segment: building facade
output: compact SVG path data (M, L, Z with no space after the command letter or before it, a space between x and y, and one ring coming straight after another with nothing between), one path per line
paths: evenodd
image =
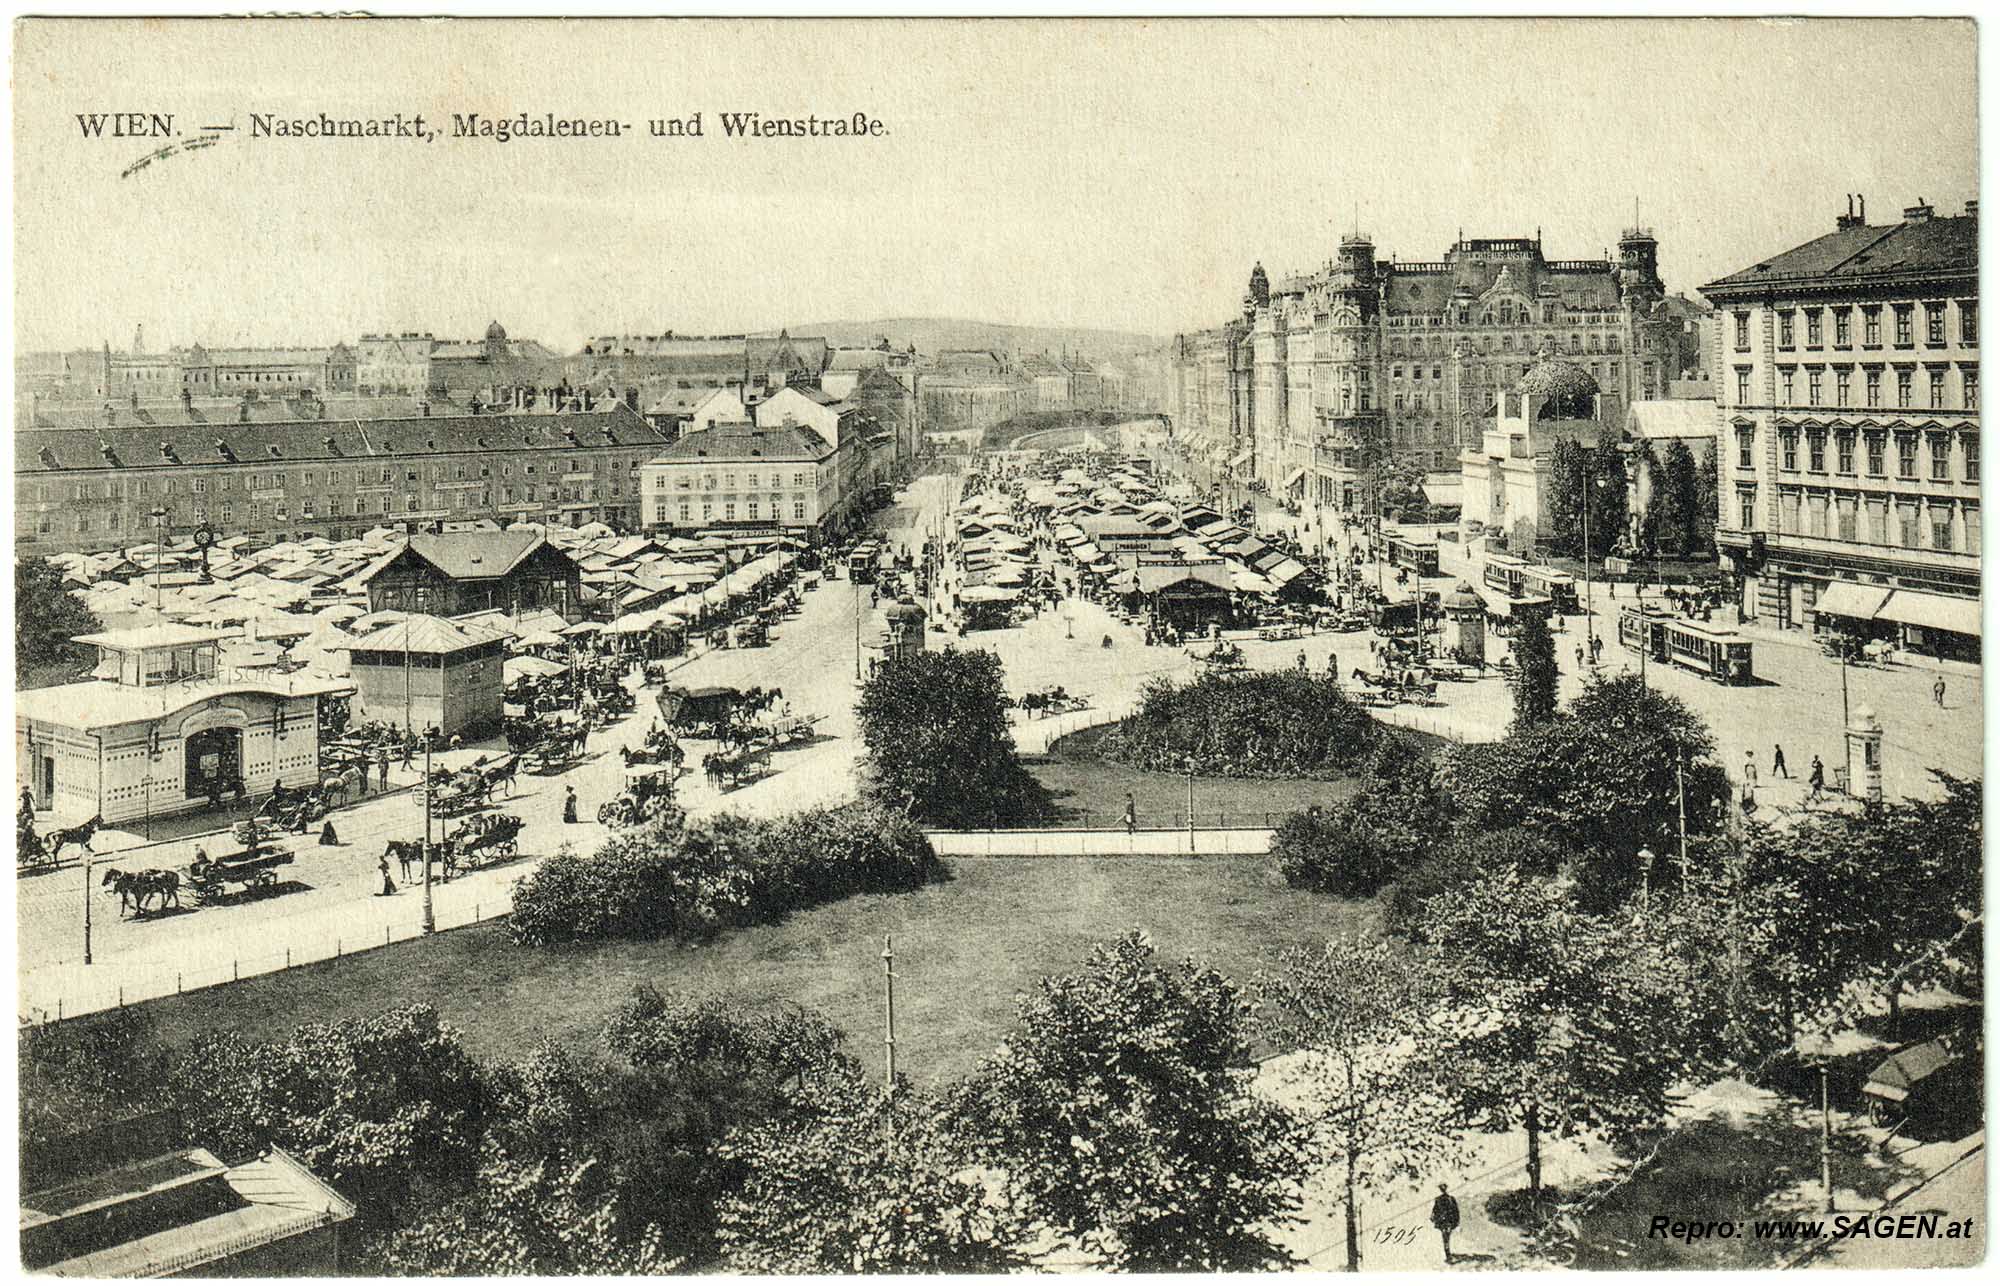
M841 489L844 463L867 449L857 434L838 448L811 428L795 425L762 426L721 424L683 438L646 463L641 470L649 530L683 532L740 528L780 529L805 537L820 533L833 534L843 529L852 496Z
M1550 528L1552 454L1558 442L1569 441L1590 449L1598 445L1605 431L1598 412L1603 398L1594 378L1578 363L1553 358L1536 364L1502 396L1492 421L1478 445L1460 453L1462 519L1472 527L1502 538L1509 553L1526 556L1535 555ZM1608 548L1621 532L1605 532L1600 549Z
M1868 225L1864 208L1837 217L1835 230L1701 288L1718 310L1713 368L1720 450L1718 543L1724 560L1741 578L1743 616L1783 628L1839 627L1895 636L1910 645L1946 653L1978 655L1981 536L1977 207L1944 218L1920 202L1893 225Z
M579 526L597 520L628 531L641 525L639 468L672 439L629 407L617 403L605 410L373 419L17 429L15 436L16 548L22 555L114 549L207 526L219 533L273 540L320 535L338 539L385 525L413 530L483 518Z
M1584 367L1603 391L1601 413L1617 423L1631 400L1659 395L1681 371L1682 316L1663 308L1657 241L1647 228L1624 232L1615 259L1550 260L1539 238L1459 239L1438 262L1378 260L1372 238L1358 234L1342 239L1337 257L1320 270L1271 282L1260 265L1253 271L1240 320L1214 332L1181 337L1174 349L1175 420L1219 440L1227 423L1233 448L1227 457L1270 490L1309 502L1340 503L1361 463L1379 452L1438 469L1455 463L1460 451L1477 443L1501 393L1520 379L1543 351L1558 354Z
M384 555L358 577L365 587L371 611L402 610L450 617L494 609L512 614L543 607L551 608L572 623L581 619L581 569L575 560L536 531L460 531L413 536L396 550Z

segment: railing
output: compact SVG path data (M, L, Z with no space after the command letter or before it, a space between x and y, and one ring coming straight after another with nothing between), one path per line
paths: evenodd
M312 1212L282 1223L273 1224L220 1241L160 1258L153 1258L140 1263L120 1264L120 1275L135 1278L172 1276L184 1271L267 1246L336 1222L334 1216L327 1212Z
M53 969L25 972L20 981L20 1022L22 1026L41 1025L235 982L246 978L315 964L426 936L421 916L413 902L411 920L366 928L343 928L335 932L309 933L280 951L231 957L228 961L189 970L147 961L127 967L110 960L93 966L71 965L60 970L63 975L102 971L106 980L65 977L52 978L48 986L36 986L36 973L56 973ZM511 913L511 893L504 887L469 905L436 905L432 919L438 932L500 919Z

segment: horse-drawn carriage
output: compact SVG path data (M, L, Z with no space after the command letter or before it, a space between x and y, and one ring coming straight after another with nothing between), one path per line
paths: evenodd
M1021 709L1032 719L1060 714L1087 708L1089 702L1079 695L1069 694L1063 686L1059 685L1026 694L1018 702Z
M1247 666L1242 649L1236 643L1217 640L1209 649L1190 649L1187 655L1212 672L1232 672L1244 670Z
M680 690L669 688L662 691L657 698L662 718L673 731L713 738L720 737L730 725L756 717L782 695L778 690L753 687L746 692L726 685Z
M518 856L518 838L523 826L522 818L509 814L485 813L472 816L445 837L442 849L442 860L447 880L461 869L476 869Z
M267 891L278 883L278 868L292 863L294 858L291 852L261 840L249 844L238 852L212 857L199 848L188 870L189 882L199 902L206 904L228 896L232 885L239 886L239 892Z
M91 838L105 823L100 815L78 825L51 829L44 834L37 832L31 813L23 812L17 819L17 874L29 874L60 868L64 847L75 845L83 849L86 861L91 851Z
M582 728L566 729L553 731L541 741L520 754L519 761L523 770L540 775L551 775L565 770L575 764L584 754L585 732Z
M650 735L642 746L636 749L628 747L621 748L621 754L625 768L650 765L664 765L679 766L685 761L685 752L678 742L668 733L660 731L655 735Z
M680 761L662 764L643 764L627 766L625 790L616 798L599 806L596 819L605 825L617 827L629 826L655 816L674 799L676 782L682 770Z
M488 803L497 782L488 780L478 768L469 767L455 772L435 771L427 784L431 809L437 816L450 817L469 812Z
M275 791L262 802L251 818L234 823L232 830L237 840L247 845L261 844L279 833L304 834L311 824L324 818L329 810L325 796L316 788L308 792Z
M815 728L823 717L816 715L784 715L766 724L756 726L752 731L756 742L773 749L783 748L812 742L817 735Z
M769 642L769 629L766 620L755 617L737 621L728 628L728 645L733 648L752 648L766 646Z

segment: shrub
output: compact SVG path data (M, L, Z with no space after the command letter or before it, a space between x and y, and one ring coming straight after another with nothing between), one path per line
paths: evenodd
M1400 870L1423 859L1446 833L1449 812L1434 785L1432 763L1406 738L1385 734L1367 761L1360 792L1329 810L1316 808L1290 816L1279 827L1272 846L1281 873L1290 885L1347 897L1371 897Z
M945 871L920 828L904 817L861 804L809 810L766 821L728 813L688 823L672 819L620 833L588 856L565 848L517 882L510 928L517 943L539 945L613 937L648 939L697 936L772 919L858 893L905 891L945 877Z
M1368 755L1381 736L1380 728L1328 676L1290 670L1278 672L1204 676L1184 685L1157 678L1144 689L1139 709L1098 744L1101 756L1151 771L1184 773L1191 758L1200 774L1235 777L1337 777Z

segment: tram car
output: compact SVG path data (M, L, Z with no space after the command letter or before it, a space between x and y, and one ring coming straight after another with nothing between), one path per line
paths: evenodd
M1754 681L1753 645L1734 631L1712 623L1695 621L1630 605L1621 611L1618 629L1619 642L1634 650L1643 650L1651 660L1688 669L1724 684L1741 685Z
M1393 535L1388 538L1389 561L1393 566L1407 570L1420 577L1436 577L1440 575L1440 554L1436 541L1415 539L1405 536Z
M1549 599L1553 613L1560 615L1578 615L1582 610L1575 577L1547 566L1524 565L1520 571L1525 596Z

